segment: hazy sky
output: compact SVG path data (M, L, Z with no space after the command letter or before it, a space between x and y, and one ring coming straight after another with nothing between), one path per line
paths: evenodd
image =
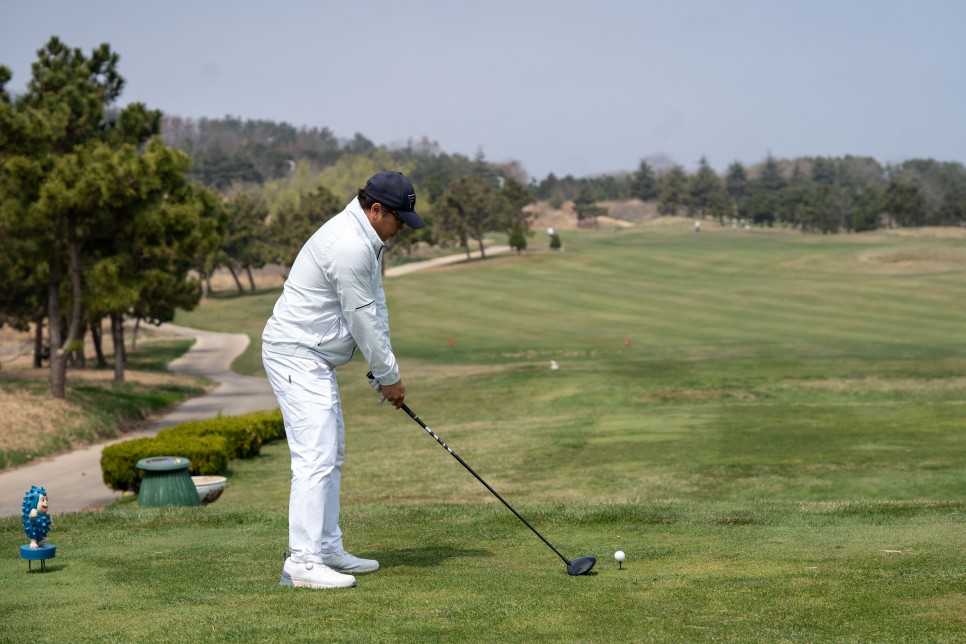
M128 81L120 103L140 101L167 114L196 118L232 116L330 128L338 137L351 138L357 131L378 144L400 144L427 136L445 151L473 156L481 149L489 161L519 160L533 177L583 175L635 170L641 158L662 154L692 170L703 154L719 171L735 160L752 165L771 153L777 157L863 155L887 162L926 157L944 161L966 161L966 2L959 0L487 0L336 1L164 0L0 0L0 61L15 73L7 89L22 91L38 51L53 34L86 53L104 41L120 54L120 72Z

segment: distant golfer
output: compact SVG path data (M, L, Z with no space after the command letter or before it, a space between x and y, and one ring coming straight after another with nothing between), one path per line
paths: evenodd
M382 172L372 177L349 205L315 232L299 252L263 334L263 364L280 407L291 454L292 475L289 510L289 551L280 580L281 585L320 588L355 586L354 574L378 571L379 562L353 556L345 551L339 526L341 469L345 450L345 430L335 368L349 362L358 347L373 374L369 383L398 409L404 402L405 389L390 341L387 306L380 273L385 242L406 227L421 228L426 224L415 211L415 192L412 183L400 172Z

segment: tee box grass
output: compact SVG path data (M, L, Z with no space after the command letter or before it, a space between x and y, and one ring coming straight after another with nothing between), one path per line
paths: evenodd
M225 494L212 506L158 511L123 502L100 513L59 514L50 489L58 556L45 574L29 574L12 552L24 540L18 519L3 519L0 538L10 556L0 563L0 609L10 640L208 641L956 641L966 629L966 436L963 411L966 400L966 260L961 237L934 231L812 237L782 230L740 230L707 225L696 235L686 220L671 220L625 230L568 232L565 252L535 251L385 280L395 349L402 367L410 407L566 555L600 557L591 576L570 578L563 563L403 413L375 403L359 359L338 370L347 426L342 525L350 552L380 560L383 568L346 592L278 588L287 525L288 451L283 442L266 445L258 458L233 462ZM258 337L278 291L248 297L216 299L177 320L179 324L250 334L256 341L235 368L257 374ZM620 569L611 557L617 549L628 555ZM44 628L34 628L42 604Z

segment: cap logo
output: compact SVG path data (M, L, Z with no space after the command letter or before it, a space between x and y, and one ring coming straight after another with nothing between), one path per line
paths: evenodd
M414 210L416 199L415 194L408 194L407 196L409 203L408 211L409 210L410 211Z

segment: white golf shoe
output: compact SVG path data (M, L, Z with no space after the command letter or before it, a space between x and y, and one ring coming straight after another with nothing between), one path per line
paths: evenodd
M359 558L344 551L332 553L323 553L321 556L321 562L333 570L345 573L360 574L374 572L379 569L379 563L375 560Z
M294 562L288 557L283 566L283 570L280 581L280 585L285 586L303 587L320 589L352 587L356 585L356 580L352 575L342 574L321 563L305 562L306 563Z

